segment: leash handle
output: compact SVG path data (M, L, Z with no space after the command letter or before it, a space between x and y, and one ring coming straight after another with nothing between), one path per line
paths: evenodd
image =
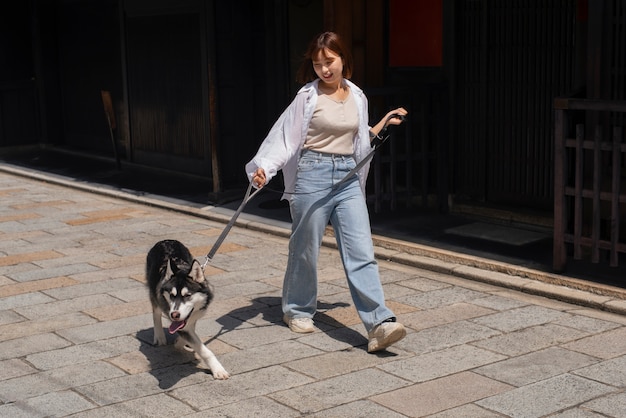
M206 256L205 262L201 266L203 271L210 260L211 260L225 239L233 225L235 224L236 220L246 205L261 189L257 189L252 193L252 182L250 182L247 189L245 196L240 205L218 238L209 252Z

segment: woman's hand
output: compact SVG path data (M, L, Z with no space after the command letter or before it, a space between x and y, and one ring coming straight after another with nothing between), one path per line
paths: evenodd
M252 179L253 183L256 187L261 188L265 185L267 180L266 175L264 169L259 167L254 173L253 172Z
M404 108L400 107L387 113L383 121L387 121L386 125L400 125L404 120L404 116L405 118L408 113ZM396 116L398 115L402 117L400 117Z
M370 129L370 131L373 137L378 136L381 131L388 125L399 125L405 120L402 118L407 116L408 111L402 107L398 108L390 111L374 126ZM403 117L393 117L391 117L394 115L399 115Z

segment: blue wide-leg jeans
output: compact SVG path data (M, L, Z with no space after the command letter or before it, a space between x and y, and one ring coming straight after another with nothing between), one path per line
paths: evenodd
M287 316L297 318L312 318L316 312L317 302L317 262L324 232L329 220L333 227L354 305L367 331L395 315L385 306L384 295L374 254L368 210L357 176L334 188L356 164L351 156L324 154L304 150L299 160L295 193L289 202L292 220L292 232L289 245L289 257L283 285L282 303L283 311Z

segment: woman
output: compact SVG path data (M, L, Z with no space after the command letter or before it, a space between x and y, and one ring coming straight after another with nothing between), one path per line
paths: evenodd
M399 125L407 112L404 108L393 109L371 129L368 125L368 103L363 91L349 80L353 64L351 56L336 33L326 32L312 39L298 72L296 80L306 84L275 123L253 159L246 166L246 170L255 187L264 187L282 168L285 186L284 198L289 199L292 219L292 232L289 245L289 257L283 285L282 304L285 322L293 332L304 333L316 331L312 320L317 304L317 261L325 228L330 220L333 227L354 305L368 333L368 352L375 352L384 349L406 336L406 330L385 305L384 296L372 243L368 211L365 198L365 183L369 167L367 162L355 176L334 187L352 169L371 152L371 142L387 124Z

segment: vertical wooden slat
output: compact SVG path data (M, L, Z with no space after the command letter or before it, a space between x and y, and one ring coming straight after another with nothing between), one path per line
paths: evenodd
M575 184L574 207L574 259L579 260L582 258L581 241L583 222L583 215L582 211L583 203L582 195L583 189L583 161L584 157L583 152L584 127L581 123L576 126L576 137L575 160L574 164L575 168Z
M593 176L593 192L592 215L592 262L597 263L599 262L599 246L601 222L601 204L600 200L601 190L601 178L602 174L601 153L601 130L599 126L596 126L594 137Z
M611 267L618 267L618 249L620 222L619 204L620 190L621 168L621 151L620 147L621 143L621 135L622 131L621 127L613 127L613 133L612 178L611 222L611 239L610 262Z
M555 109L555 130L554 153L554 210L553 243L553 269L558 272L562 272L565 268L566 264L565 229L566 225L565 198L565 148L567 117L565 110L561 109Z

